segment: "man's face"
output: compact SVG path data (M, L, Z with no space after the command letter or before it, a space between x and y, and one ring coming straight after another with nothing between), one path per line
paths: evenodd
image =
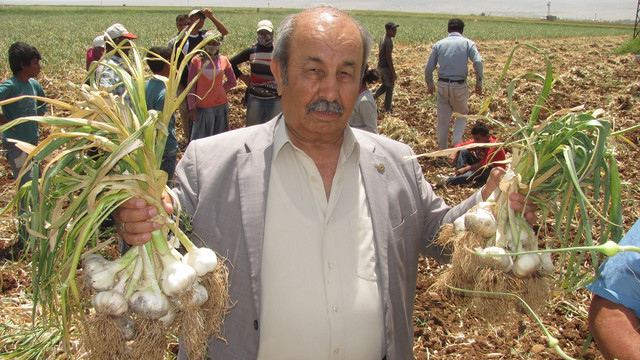
M115 44L121 47L122 52L128 56L131 45L128 38L123 37L119 37L114 39L113 40L114 44Z
M395 28L387 29L386 31L388 36L391 37L395 37L397 32L397 27L393 27Z
M192 29L192 33L197 33L204 26L204 22L205 18L203 14L199 13L197 13L190 17L190 24L196 24L193 30Z
M342 14L329 13L325 10L318 15L318 10L301 14L291 40L287 72L288 82L284 86L284 76L278 63L272 62L271 67L277 82L282 98L281 102L289 133L293 141L302 141L314 143L326 143L340 140L350 117L358 95L363 60L363 45L359 30L353 21Z
M30 78L36 78L39 74L41 70L41 66L40 61L41 60L33 58L29 63L25 64L22 65L23 70L26 75Z
M184 29L190 25L189 18L186 18L181 20L176 23L176 26L179 32L183 31Z

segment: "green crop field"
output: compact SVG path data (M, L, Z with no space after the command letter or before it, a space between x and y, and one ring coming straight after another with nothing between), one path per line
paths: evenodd
M7 49L13 42L20 41L28 42L38 48L43 56L43 74L58 77L84 69L85 54L93 38L102 33L111 23L120 22L130 31L140 36L135 45L146 47L164 45L176 33L175 18L177 14L188 12L189 8L165 7L95 7L1 6L0 11L0 21L3 30L0 39L0 69L5 79L9 71L7 60ZM600 23L551 22L533 19L523 19L477 16L459 16L466 21L465 35L475 40L487 40L498 39L521 40L541 38L607 36L632 34L634 27L627 25ZM401 25L396 41L399 45L429 44L446 35L446 24L450 16L444 15L363 11L351 11L353 15L371 32L374 39L379 39L384 31L384 24L391 20ZM230 32L221 50L223 54L231 56L255 41L255 24L262 19L271 19L276 27L284 16L297 10L292 9L214 8L214 15L226 25ZM212 24L207 21L206 28L212 28Z

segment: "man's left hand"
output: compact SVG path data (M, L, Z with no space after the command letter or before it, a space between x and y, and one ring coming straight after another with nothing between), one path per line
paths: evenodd
M475 91L476 95L481 96L482 94L482 88L483 87L475 85L477 86L475 86Z

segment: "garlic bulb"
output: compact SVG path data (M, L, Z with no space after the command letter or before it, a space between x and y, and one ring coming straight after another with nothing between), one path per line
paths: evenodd
M112 289L115 284L117 272L119 269L113 267L109 265L105 265L102 271L96 272L95 274L86 276L85 279L87 282L95 291L102 292Z
M127 313L126 315L115 319L117 324L120 328L126 341L134 340L136 334L134 321Z
M456 235L462 232L467 230L465 226L465 219L466 215L464 213L463 215L459 217L453 222L454 226L454 231Z
M165 315L170 309L170 302L164 294L151 291L138 291L131 295L129 302L130 309L134 313L148 319L159 319Z
M544 275L549 275L553 273L555 271L555 267L552 260L551 253L547 252L545 253L541 253L540 255L541 261L540 268L540 272Z
M197 276L201 277L212 271L216 269L218 264L217 257L214 251L208 248L196 248L190 251L183 257L182 261L192 267L196 271Z
M194 269L190 266L177 260L170 263L166 263L162 272L160 282L162 290L167 296L173 297L181 294L192 286L195 282L197 277Z
M507 272L512 269L513 263L511 256L498 256L494 257L484 257L483 260L487 266ZM482 253L487 255L496 254L504 254L508 253L503 248L499 247L486 247L488 248L482 249Z
M495 235L497 228L497 223L493 215L490 211L480 208L474 210L467 213L466 214L464 222L467 229L485 238L491 237Z
M169 311L163 316L159 318L165 328L168 328L173 322L176 316L176 312L174 308L170 305Z
M91 302L93 307L99 312L103 312L115 317L121 317L128 313L128 306L127 301L124 296L120 293L115 291L103 291L97 293L92 297Z
M82 265L83 269L83 273L86 277L91 276L96 273L102 271L109 261L104 258L98 254L90 254L84 259Z
M540 265L541 260L539 254L530 253L530 254L519 255L516 260L512 269L514 275L520 278L524 278L532 274L537 271Z
M191 295L188 301L191 306L195 306L198 307L203 305L208 299L208 293L205 287L199 284L197 284L193 286L192 290Z

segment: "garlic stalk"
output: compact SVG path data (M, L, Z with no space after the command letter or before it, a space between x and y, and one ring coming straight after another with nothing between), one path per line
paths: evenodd
M171 253L166 239L160 230L152 231L152 240L153 246L163 265L163 270L160 279L162 290L167 296L173 297L182 294L194 284L197 278L195 270L190 266L177 260Z
M129 305L132 311L140 316L149 319L158 319L166 315L170 308L170 303L165 294L163 294L157 281L155 271L149 253L152 246L148 243L139 251L142 262L144 281L142 289L133 293L129 299Z

